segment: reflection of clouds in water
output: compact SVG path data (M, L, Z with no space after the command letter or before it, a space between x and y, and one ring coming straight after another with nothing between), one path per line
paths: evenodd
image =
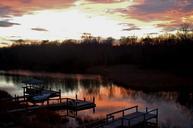
M14 87L7 86L3 86L5 87L1 86L0 89L1 90L6 91L10 93L11 91L15 91L15 87L13 86Z
M157 97L159 96L145 94L141 92L141 94L137 96L133 99L130 97L132 101L137 103L140 107L144 106L145 107L154 108L158 108L159 110L159 120L161 127L163 127L165 126L173 128L173 127L188 128L192 128L192 121L193 123L192 115L191 111L184 107L178 103L175 102L175 100L168 100L171 99L177 99L173 97L176 95L175 92L173 96L173 94L169 94L165 97ZM162 95L160 92L160 95L164 96L165 94ZM168 98L168 96L169 95L172 97ZM139 105L140 104L142 105Z
M0 90L6 91L7 92L11 95L13 96L16 95L22 95L23 91L22 93L22 90L18 89L14 86L0 86Z
M160 123L166 125L170 125L170 127L177 127L188 128L192 128L192 122L193 120L191 118L192 115L191 115L190 111L186 108L172 101L168 102L162 101L164 102L160 102L156 104L158 105L160 109L159 108L160 113L159 117L160 119Z
M97 105L95 114L90 114L90 112L85 112L80 115L84 115L88 116L89 115L94 118L101 117L105 117L106 114L115 111L128 107L132 106L137 105L141 108L138 109L144 110L146 106L147 107L152 108L159 108L159 120L161 127L167 126L168 127L193 128L192 127L192 114L190 110L176 102L177 97L177 93L175 92L161 92L150 94L146 94L142 92L138 91L128 90L127 91L120 87L114 86L112 90L111 87L100 87L100 90L96 96L96 101ZM85 90L83 90L82 94L84 94Z
M8 92L9 94L13 96L16 95L22 95L22 91L20 87L14 86L16 85L12 82L14 81L9 80L9 81L3 79L3 77L0 77L1 78L0 81L0 90L2 90Z
M15 86L12 82L8 82L2 81L0 79L0 87L14 87Z
M97 105L95 114L92 113L93 109L84 111L78 113L82 118L87 117L98 118L105 117L106 114L121 109L137 105L139 106L139 109L143 109L143 111L145 107L155 108L159 108L159 121L162 126L175 127L191 128L192 122L193 122L192 118L192 114L190 110L183 106L178 103L179 92L166 92L144 93L141 91L136 91L117 86L107 81L101 81L101 79L95 79L91 78L87 79L86 76L80 75L73 75L66 78L61 77L57 78L47 78L43 77L43 79L47 83L45 84L46 88L52 88L53 90L57 90L61 89L62 95L64 97L68 97L75 98L76 93L79 99L85 97L91 101L94 96ZM5 90L12 95L16 94L18 95L22 95L22 86L18 83L24 78L20 77L18 78L10 76L6 79L0 75L0 89ZM73 125L73 120L71 122ZM185 98L181 97L183 99ZM188 101L184 100L186 102Z

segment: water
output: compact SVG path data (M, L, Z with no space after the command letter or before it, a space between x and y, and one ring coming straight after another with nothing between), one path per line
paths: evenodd
M75 98L76 93L79 99L85 97L90 100L95 96L96 106L97 106L94 114L92 109L78 112L78 116L80 116L82 120L91 119L95 119L104 118L106 114L124 108L133 106L138 105L140 109L144 109L146 107L155 108L159 108L159 124L161 128L171 128L175 127L180 128L193 128L193 106L192 93L187 90L167 92L163 91L157 92L151 92L145 93L141 91L132 90L128 88L122 87L113 83L114 82L103 80L100 76L94 75L69 75L58 73L51 74L47 73L18 72L9 72L13 75L7 75L8 72L1 72L0 75L0 90L4 90L8 92L12 95L22 95L23 93L22 86L24 85L20 82L23 80L30 77L34 77L38 79L43 80L46 88L52 88L53 90L57 90L61 89L62 97L68 97ZM74 120L71 120L70 125L78 125L78 122Z

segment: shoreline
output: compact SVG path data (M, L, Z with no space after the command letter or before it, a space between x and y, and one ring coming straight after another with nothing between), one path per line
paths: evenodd
M22 70L11 70L0 72L0 74L9 75L13 75L34 76L40 76L44 75L50 77L60 77L62 78L74 76L79 76L84 77L84 75L89 76L90 79L95 78L99 79L99 75L100 76L104 79L110 80L111 81L116 84L117 84L126 88L130 88L135 90L150 91L162 91L188 90L192 92L193 92L193 79L189 76L181 75L177 75L174 73L159 70L155 69L147 69L143 68L133 65L116 65L112 66L101 66L89 68L84 72L82 73L76 72L78 73L73 73L53 72L48 72L42 71L36 72L38 71Z
M139 68L139 67L132 65L115 65L117 66L101 67L96 67L88 69L88 71L86 72L99 74L111 81L124 87L133 89L137 90L148 91L158 91L162 90L167 91L177 90L181 90L185 89L186 90L193 91L193 79L190 77L186 76L182 76L171 73L164 71L148 69Z

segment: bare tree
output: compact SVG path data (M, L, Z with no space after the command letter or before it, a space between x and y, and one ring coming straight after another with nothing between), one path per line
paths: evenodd
M180 29L181 35L180 36L182 40L186 40L188 38L189 34L190 30L191 32L191 27L192 27L190 23L183 23L182 25L181 23Z
M189 23L183 23L182 25L181 23L180 30L183 34L188 34L189 31L191 31L191 24Z

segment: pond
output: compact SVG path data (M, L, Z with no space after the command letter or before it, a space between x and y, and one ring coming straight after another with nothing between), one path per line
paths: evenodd
M91 99L95 97L96 106L94 114L92 109L79 112L78 111L78 115L83 119L95 119L104 118L106 114L115 111L125 108L134 106L138 105L140 109L145 109L145 107L155 108L159 108L159 124L161 128L171 128L175 127L180 128L193 128L193 103L192 92L189 92L189 90L173 91L146 92L135 90L115 84L111 81L105 80L99 75L89 75L73 74L51 73L38 73L23 71L12 71L6 72L0 71L0 90L4 90L11 94L12 96L17 95L23 95L23 88L22 80L32 77L38 79L43 80L46 88L50 88L54 90L58 90L61 89L62 97L68 97L75 98L76 93L79 99L80 98L86 97L86 99ZM70 124L76 126L78 122L74 120Z

